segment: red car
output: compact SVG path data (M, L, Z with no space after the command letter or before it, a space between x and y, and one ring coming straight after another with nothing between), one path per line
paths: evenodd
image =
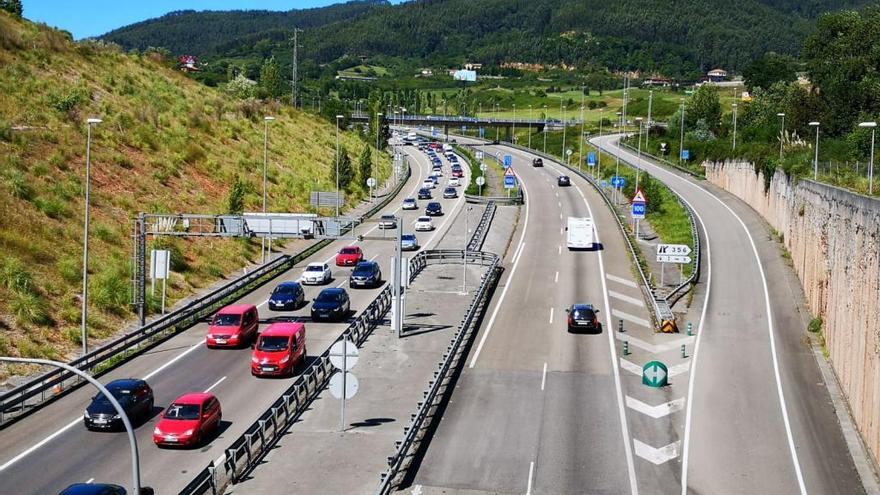
M272 324L260 334L252 355L252 376L292 376L297 367L305 362L306 353L305 336L305 325L300 322L282 322Z
M209 393L190 393L179 397L165 409L153 433L154 443L159 446L198 446L213 432L219 427L222 416L220 404L216 397Z
M259 318L256 306L252 305L231 305L223 308L214 316L206 337L206 344L208 348L223 347L242 347L248 345L257 335L259 324Z
M354 266L364 258L361 248L357 246L349 246L341 249L336 258L336 266Z

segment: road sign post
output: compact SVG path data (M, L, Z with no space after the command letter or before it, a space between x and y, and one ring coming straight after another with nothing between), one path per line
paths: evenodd
M482 176L480 176L476 178L476 183L478 186L478 195L482 196L482 188L485 183L485 178Z
M503 165L506 170L512 166L512 156L510 155L504 155L503 161Z
M638 189L631 201L631 215L635 223L635 236L638 241L639 235L639 220L644 219L646 215L646 206L647 200L640 188Z
M356 395L358 388L358 382L355 376L347 372L357 364L359 352L356 346L348 338L344 338L332 345L329 351L329 356L331 364L338 369L341 373L334 374L330 381L330 390L332 395L336 398L341 399L341 416L340 431L345 431L345 401L352 398Z
M371 204L374 200L373 189L376 185L376 179L372 177L369 177L366 182L369 189L370 198Z
M666 386L668 383L668 369L662 362L656 361L651 361L644 365L642 375L642 384L654 388L658 388Z

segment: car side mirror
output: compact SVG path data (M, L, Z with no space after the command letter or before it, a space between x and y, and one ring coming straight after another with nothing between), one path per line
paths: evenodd
M570 313L570 308L566 308L565 311L566 313Z
M594 313L599 313L600 311L601 310L595 309L594 308Z

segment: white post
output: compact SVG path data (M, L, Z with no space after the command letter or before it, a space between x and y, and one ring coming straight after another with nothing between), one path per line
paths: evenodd
M345 406L346 398L347 352L347 339L345 334L343 334L343 343L342 347L343 353L342 362L343 366L341 371L342 375L342 384L341 407L341 418L340 431L345 431Z
M165 315L166 295L167 279L167 275L166 278L163 278L162 283L162 292L161 313L163 315Z
M661 282L660 286L662 287L665 286L665 263L663 262L661 262Z
M737 112L738 106L737 102L732 104L733 110L733 133L732 148L735 152L736 146L737 123Z

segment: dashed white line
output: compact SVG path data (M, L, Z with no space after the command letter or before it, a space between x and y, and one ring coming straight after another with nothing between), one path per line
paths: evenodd
M562 254L561 253L562 246L560 244L558 247L558 254Z
M559 273L558 271L555 272L554 283L558 283Z
M546 377L548 366L549 365L545 362L543 365L542 379L541 384L541 388L542 392L545 389Z
M550 309L549 323L551 324L553 323L554 309L552 306Z
M190 353L203 345L203 342L200 341L172 359L144 377L143 376L143 380L148 380Z
M223 376L223 377L209 387L204 391L204 393L208 393L209 392L225 380L226 380L227 376Z
M530 462L530 463L528 479L526 495L531 495L532 489L532 485L534 466L534 461Z

